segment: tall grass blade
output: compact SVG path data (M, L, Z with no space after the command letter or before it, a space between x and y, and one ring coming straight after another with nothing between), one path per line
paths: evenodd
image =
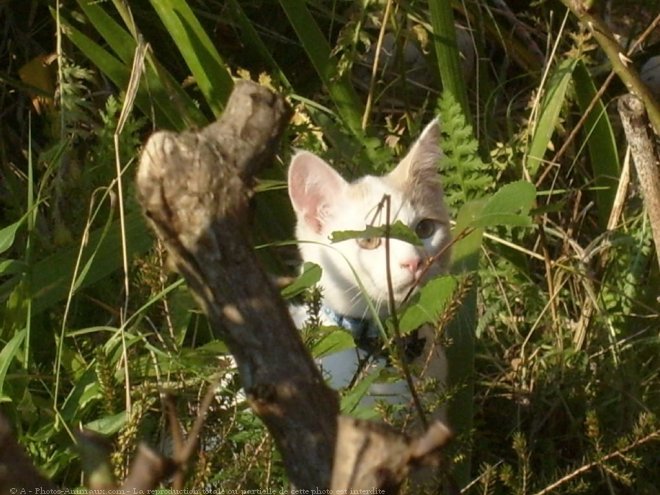
M277 76L278 80L288 89L293 89L287 77L271 54L271 51L261 38L241 6L239 0L229 0L229 4L235 19L239 26L242 32L242 38L246 44L252 47L258 54L262 60L266 61Z
M185 0L150 0L151 4L170 34L195 79L197 84L207 103L216 117L220 115L227 99L233 87L233 80L223 60L191 9Z
M186 127L205 125L207 121L194 102L175 79L153 59L153 56L149 50L146 57L149 62L145 67L145 72L141 86L138 107L148 116L151 112L150 100L155 102L156 111L161 111L169 122L168 127L180 130ZM92 58L91 53L85 53L100 69L104 71L119 88L124 89L128 83L132 64L138 42L132 35L121 26L96 3L85 0L77 0L89 21L103 39L119 58L123 64L122 74L120 78L113 77L112 73L108 73L106 67L112 69L115 65L106 66L100 64L106 59L98 60ZM77 34L73 32L74 37L73 41L82 49L76 42ZM96 49L94 53L102 54L101 50ZM118 68L113 69L119 73Z
M474 425L474 381L475 337L477 326L477 288L474 284L460 302L456 315L445 328L445 334L453 343L445 349L448 363L448 382L451 387L459 387L448 403L448 419L452 427L458 435L469 435ZM474 273L478 270L480 253L482 246L483 228L477 228L454 245L452 256L452 272L458 275ZM465 204L460 210L452 236L456 238L466 232L470 224L483 207L483 201L475 200ZM470 479L471 467L471 457L467 454L454 466L453 473L459 486L466 486Z
M361 126L361 112L359 111L363 106L347 76L337 77L337 63L331 56L331 49L326 39L312 16L303 0L280 0L280 3L315 69L329 93L340 115L350 130L362 141L363 133Z
M13 362L20 350L21 345L27 334L27 330L25 329L16 332L13 336L0 352L0 403L13 400L11 398L5 395L3 391L7 372L12 362Z
M84 14L102 38L124 63L130 63L134 52L136 43L135 39L112 18L101 6L99 2L88 0L76 0Z
M596 187L595 196L600 227L606 229L618 186L618 181L621 169L615 136L604 104L599 98L586 116L584 129L587 135L586 140ZM578 62L573 73L574 87L578 103L582 114L586 113L597 92L595 85L583 61Z
M445 0L429 0L429 4L434 37L434 48L444 92L450 92L459 103L463 113L469 123L470 115L467 91L467 87L463 78L460 61L460 56L457 43L452 7L452 3Z
M32 115L31 112L29 117L28 142L28 177L27 200L26 204L27 210L27 239L26 239L24 260L28 269L24 275L24 280L27 285L30 292L33 288L33 273L32 269L33 249L33 237L37 220L38 211L35 207L35 180L33 156L32 127ZM26 332L25 345L25 353L24 368L29 370L31 336L32 332L32 319L33 301L31 297L28 297L25 303L26 308L25 327Z
M33 264L32 287L39 289L31 296L34 298L32 310L34 316L67 297L79 246L69 246ZM121 233L118 221L114 221L105 236L104 232L105 228L98 229L90 234L88 245L96 248L84 255L83 262L86 271L84 279L77 281L76 289L79 290L101 280L122 267L122 259L119 247L121 243ZM141 212L126 214L126 241L129 257L145 252L152 246L153 242L144 223ZM20 281L20 276L16 276L0 285L0 301L5 301ZM86 264L92 256L96 258L95 264Z
M541 103L537 121L527 155L527 168L531 177L535 176L540 166L551 141L555 129L559 121L560 114L566 98L566 94L577 60L569 57L559 64L543 90L545 93Z
M119 88L126 88L130 79L131 67L118 59L102 47L62 18L62 24L66 26L66 34L71 41L89 60L102 70L105 75ZM143 87L136 98L136 104L144 114L149 115L154 114L157 127L181 130L188 125L185 114L178 108L171 104L170 98L164 88L152 87L149 95ZM152 106L152 101L157 104Z

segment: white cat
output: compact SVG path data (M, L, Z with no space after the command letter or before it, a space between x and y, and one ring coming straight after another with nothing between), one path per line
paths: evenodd
M368 225L379 226L400 221L413 230L422 241L422 246L391 238L389 242L391 278L395 304L400 304L408 293L429 278L445 271L449 261L450 229L448 212L443 200L443 193L438 172L440 128L435 119L424 130L403 160L389 173L381 177L367 176L349 183L323 160L310 152L300 151L292 158L288 174L289 195L297 218L296 235L303 260L321 265L322 273L320 284L323 308L320 316L324 325L337 325L352 331L358 345L356 349L345 350L321 359L320 365L334 388L349 386L358 370L359 364L371 351L361 347L360 343L380 338L367 297L381 319L388 314L388 291L385 239L380 237L352 239L331 243L330 238L332 232L350 230L363 231ZM423 327L419 335L426 340L421 358L425 363L423 374L444 381L446 373L443 353L436 344L432 328ZM400 380L393 384L371 386L368 396L399 402L410 397L405 381ZM307 316L304 306L292 307L292 315L297 326L301 328ZM381 357L370 361L371 369L387 367L387 360ZM385 195L390 197L390 218L386 219L386 209L382 202ZM362 290L356 278L362 282Z

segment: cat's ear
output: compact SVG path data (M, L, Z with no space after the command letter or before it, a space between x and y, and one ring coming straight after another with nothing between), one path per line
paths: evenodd
M421 135L413 145L408 153L397 166L389 175L392 180L402 186L413 186L417 183L425 183L429 181L439 181L438 170L438 163L442 155L440 144L440 125L437 117L426 126Z
M338 202L348 184L332 167L319 157L310 152L300 151L293 156L288 173L288 191L294 209L299 220L304 222L317 233L321 233L325 223L332 214L333 208Z

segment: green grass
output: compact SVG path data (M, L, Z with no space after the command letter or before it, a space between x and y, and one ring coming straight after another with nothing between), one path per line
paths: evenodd
M292 213L281 185L292 148L300 147L322 154L349 176L387 171L439 109L446 157L440 166L456 235L474 229L454 246L454 279L437 294L438 329L448 350L451 384L445 392L423 383L419 392L428 408L447 400L450 420L458 435L449 453L455 478L469 494L658 493L659 388L660 277L648 219L634 181L617 200L626 143L612 102L621 91L614 85L603 92L605 58L570 14L545 1L507 14L487 3L392 2L385 28L394 41L390 62L383 56L374 72L372 51L378 43L386 2L359 4L321 0L215 0L151 2L61 2L58 18L42 1L30 0L0 7L4 32L0 94L5 124L0 132L0 407L35 464L62 486L79 486L81 465L72 432L82 424L108 435L113 447L112 465L117 476L124 476L139 439L158 446L170 441L162 417L161 389L172 390L181 423L189 424L210 381L224 379L203 432L207 448L191 469L185 486L236 489L287 487L286 476L274 444L238 394L240 386L223 342L215 340L185 286L168 268L167 257L146 227L134 193L135 160L146 137L155 129L201 128L220 114L236 76L258 79L286 94L296 111L275 166L266 173L256 198L254 236L261 258L275 275L292 275ZM479 71L467 79L450 28L453 19L469 27ZM56 32L62 36L61 50L44 70L18 74L21 67L52 49ZM655 12L634 1L629 35L643 33ZM344 339L310 332L310 345L317 353ZM411 45L422 74L406 73L405 56ZM345 407L355 404L369 382L363 382L342 398ZM394 410L379 408L370 412L398 425ZM311 271L295 288L302 290L316 275ZM416 305L406 318L430 311ZM452 96L440 99L442 84ZM121 172L122 202L116 192ZM369 127L361 128L366 110Z

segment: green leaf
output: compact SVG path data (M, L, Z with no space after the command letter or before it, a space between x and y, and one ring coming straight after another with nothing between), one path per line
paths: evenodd
M558 66L544 89L545 94L541 103L539 113L527 156L527 166L533 178L536 174L548 148L555 129L559 121L560 114L566 98L566 94L577 60L569 57Z
M621 169L616 141L606 108L601 99L599 98L586 118L584 129L587 134L586 140L588 147L591 166L596 185L595 194L598 215L601 228L606 229L616 193ZM595 85L583 61L579 60L573 73L573 77L576 96L582 113L586 112L597 92Z
M27 272L28 265L22 261L18 260L6 259L8 260L0 260L0 275L5 276Z
M321 278L322 271L320 266L309 262L303 263L303 270L296 280L282 290L281 293L283 298L288 299L292 298L302 293L317 283L318 283Z
M189 6L185 0L150 0L151 4L165 26L188 66L197 84L207 103L216 117L220 115L233 87L233 81L229 72L219 53Z
M442 276L432 280L422 287L411 303L404 308L400 316L399 325L401 331L404 335L419 328L426 323L434 323L443 311L451 297L456 287L457 283L455 278L451 276Z
M145 64L145 74L137 94L135 103L146 116L155 113L156 126L179 130L192 126L201 126L208 122L182 88L166 70L155 64ZM130 78L132 63L136 42L125 34L105 41L119 52L120 58L127 56L128 49L121 46L129 42L131 56L125 60L120 60L73 26L66 18L61 17L61 22L66 28L64 32L74 45L112 81L118 88L126 89ZM100 15L96 9L91 9L90 22L103 33L113 32L122 29L115 24L111 29L103 26L105 22L115 22L106 18L107 14Z
M85 428L103 435L112 435L116 433L125 425L127 417L126 410L110 416L103 417L85 424Z
M387 225L381 226L367 226L363 231L352 230L336 231L331 234L330 239L332 243L340 242L351 239L368 238L383 238L388 236ZM389 226L389 237L407 242L414 245L422 245L422 242L412 229L411 229L399 220Z
M27 332L26 328L16 332L16 333L0 352L0 402L11 401L11 399L3 394L4 385L7 372L11 364L21 349L21 345L26 336Z
M454 243L452 250L452 272L457 274L475 271L478 266L478 260L481 248L481 243L484 228L476 228L472 227L472 223L480 216L487 200L485 199L479 199L467 202L459 209L456 219L456 223L452 231L452 237L459 240Z
M130 68L110 53L74 27L62 17L60 22L66 27L64 31L73 44L94 64L101 69L105 75L119 88L126 88L130 78ZM179 112L168 112L159 105L153 106L143 92L139 90L136 100L137 106L148 116L155 110L157 125L177 129L182 129L187 125Z
M315 358L320 358L329 354L333 354L343 350L355 348L355 342L351 333L344 329L337 327L322 327L318 330L324 334L313 346L310 351Z
M80 417L80 413L88 407L92 406L102 399L101 391L96 372L90 367L83 372L80 376L76 378L74 387L72 388L61 407L61 413L63 418L67 421L72 421Z
M321 80L326 87L342 118L347 126L361 142L365 137L361 127L361 115L359 111L363 106L348 77L337 77L337 62L331 55L331 48L315 20L310 13L304 0L279 0L281 5L302 44L309 59L312 63Z
M341 398L340 411L345 414L350 414L363 419L374 418L378 415L371 407L369 410L361 410L361 414L355 414L356 410L359 406L362 399L368 392L373 383L377 381L380 378L382 369L368 375L361 380Z
M31 285L34 289L32 311L33 316L67 297L78 253L79 246L68 246L35 263L32 268ZM77 280L77 288L80 289L100 280L123 267L121 252L122 237L119 220L113 222L107 234L104 233L105 228L101 228L91 233L87 245L95 248L85 250L81 266L87 266L86 277ZM141 212L127 214L125 222L125 238L129 258L137 254L147 251L154 244L146 226ZM17 275L0 285L0 301L6 300L15 286L20 282L21 276ZM88 266L87 262L93 255L96 261Z
M7 251L13 244L17 230L22 225L23 221L22 219L0 230L0 253Z
M529 212L534 204L536 193L534 185L526 181L518 181L505 185L489 198L486 199L481 210L473 220L468 225L473 228L484 228L498 226L527 226L531 225L531 218Z
M431 22L433 29L433 36L434 48L444 92L450 93L459 104L464 116L470 116L470 111L468 101L467 85L463 79L460 59L461 55L458 48L452 3L444 0L429 0Z
M129 32L124 29L101 7L100 2L93 0L77 0L78 4L86 16L102 38L119 57L125 63L131 63L135 52L136 42Z

